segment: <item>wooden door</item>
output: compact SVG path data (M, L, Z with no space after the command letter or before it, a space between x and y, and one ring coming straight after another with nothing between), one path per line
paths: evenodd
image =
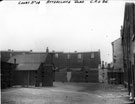
M53 69L52 65L45 65L44 63L42 70L42 86L53 86Z

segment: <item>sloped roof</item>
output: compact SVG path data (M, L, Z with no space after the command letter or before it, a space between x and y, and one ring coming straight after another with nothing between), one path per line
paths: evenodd
M14 63L14 59L16 59L16 64L39 64L45 62L47 55L48 54L26 54L24 55L17 55L12 57L7 61L10 63Z
M37 70L40 66L40 64L19 64L16 69L17 70L24 70L22 71L29 70Z
M14 63L14 59L16 59L16 64L18 64L16 70L37 70L39 68L40 64L45 62L46 60L47 54L26 54L24 55L17 55L12 57L7 61L10 63Z

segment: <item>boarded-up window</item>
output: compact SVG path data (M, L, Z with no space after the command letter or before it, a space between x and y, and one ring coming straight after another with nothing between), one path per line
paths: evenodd
M91 58L94 58L94 53L92 53L91 56Z

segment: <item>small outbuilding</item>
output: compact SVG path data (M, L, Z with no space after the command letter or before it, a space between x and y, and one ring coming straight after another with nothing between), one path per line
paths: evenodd
M31 86L53 86L53 70L54 64L52 62L52 54L46 53L30 53L32 54L28 54L16 55L14 56L9 59L8 63L16 64L17 65L13 73L14 73L13 76L14 85Z

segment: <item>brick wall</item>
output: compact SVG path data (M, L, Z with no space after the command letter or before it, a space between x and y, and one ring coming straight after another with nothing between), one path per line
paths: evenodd
M72 71L71 74L71 78L70 82L98 82L98 70L92 70L87 72L79 71ZM56 81L61 82L67 82L67 73L65 72L55 72L55 81L58 82Z

